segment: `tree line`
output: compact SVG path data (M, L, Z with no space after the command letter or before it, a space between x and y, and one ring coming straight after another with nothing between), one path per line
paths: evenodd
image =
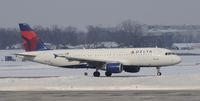
M149 32L148 30L148 26L135 21L127 20L113 27L94 26L94 25L87 26L87 31L81 31L79 30L75 27L70 26L65 28L60 28L56 25L55 25L51 27L47 27L45 28L41 26L34 26L33 29L37 34L43 42L50 43L55 44L53 45L66 44L74 45L85 44L97 44L101 42L115 42L119 43L121 47L157 47L155 46L166 48L170 48L174 42L182 43L195 42L200 42L200 32L197 31L192 33L190 32L171 32L159 33ZM0 49L5 49L17 43L22 43L22 41L20 33L18 29L12 28L0 28Z

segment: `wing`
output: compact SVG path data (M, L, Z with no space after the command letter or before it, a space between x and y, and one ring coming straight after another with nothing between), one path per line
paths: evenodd
M91 59L83 58L79 58L75 57L65 56L54 54L55 59L56 58L59 57L64 58L70 61L79 61L81 63L87 63L88 65L95 66L97 68L102 69L100 68L105 67L106 63L110 63L115 61L108 61L96 59Z

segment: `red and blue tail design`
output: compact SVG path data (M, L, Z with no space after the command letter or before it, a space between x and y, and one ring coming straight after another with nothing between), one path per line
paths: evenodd
M20 23L19 25L23 41L24 45L26 51L38 51L49 50L49 48L47 48L44 44L38 37L35 32L31 29L29 25L24 23Z

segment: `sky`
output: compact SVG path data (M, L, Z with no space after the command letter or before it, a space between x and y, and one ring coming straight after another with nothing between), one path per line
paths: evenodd
M14 28L18 28L18 23L27 23L33 26L36 25L40 25L46 27L52 26L53 25L57 25L61 27L73 26L81 29L85 29L89 25L99 25L107 27L114 26L124 21L129 19L134 21L138 21L144 24L153 25L184 25L182 24L191 25L200 25L200 0L0 0L0 27L7 28L11 27Z

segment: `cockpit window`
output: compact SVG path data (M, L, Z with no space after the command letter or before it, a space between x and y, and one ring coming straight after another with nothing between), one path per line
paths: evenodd
M176 54L172 52L169 52L165 53L165 55L176 55Z

